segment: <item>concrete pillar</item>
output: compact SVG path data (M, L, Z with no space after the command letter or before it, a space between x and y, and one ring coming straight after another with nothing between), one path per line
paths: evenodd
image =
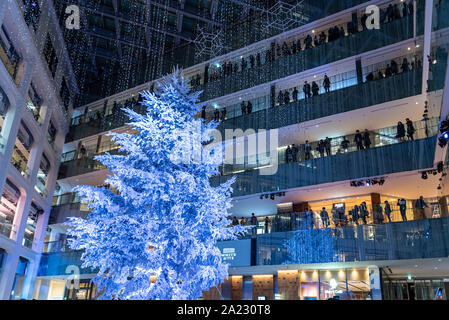
M50 280L48 279L40 279L40 285L37 299L40 300L47 300L50 286Z
M372 300L382 300L381 283L381 281L380 270L378 266L373 265L368 267L369 271L370 283L370 288L371 296Z
M440 213L441 217L449 217L448 206L447 202L447 198L444 196L439 199Z
M10 253L8 252L6 256L6 260L4 263L4 268L2 273L2 277L0 279L0 300L9 300L14 280L19 259L17 247L14 251Z
M38 258L30 262L29 266L28 266L23 285L21 295L21 299L30 300L32 297L34 290L35 279L38 271L40 258L39 256Z

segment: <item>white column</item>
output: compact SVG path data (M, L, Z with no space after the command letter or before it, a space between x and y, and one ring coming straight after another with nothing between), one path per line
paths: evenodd
M433 0L426 0L425 9L425 27L424 32L423 65L423 69L422 90L422 94L424 98L427 93L427 84L429 77L429 61L428 56L430 56L431 46L432 27L433 9Z
M16 246L13 252L7 253L3 271L0 280L0 300L9 300L13 284L18 263L19 259L18 247Z
M372 300L382 300L381 284L380 275L380 271L378 266L373 265L368 267L369 271L370 283L370 288L371 296Z
M38 271L40 259L40 255L39 257L34 260L35 261L30 261L30 263L26 272L26 274L23 285L21 295L21 299L29 300L33 297L32 296L34 289L35 281Z

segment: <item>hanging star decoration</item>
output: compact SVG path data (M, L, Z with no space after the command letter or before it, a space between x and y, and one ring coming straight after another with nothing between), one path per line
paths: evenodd
M264 28L265 32L269 32L271 30L278 32L284 32L300 25L301 25L305 18L304 9L302 4L305 0L301 0L294 4L290 4L283 1L278 1L275 5L268 9L267 16L267 22Z
M194 41L195 47L195 56L200 59L203 58L207 59L212 58L221 54L229 47L224 44L224 35L221 29L215 32L209 32L205 31L200 27L198 34Z

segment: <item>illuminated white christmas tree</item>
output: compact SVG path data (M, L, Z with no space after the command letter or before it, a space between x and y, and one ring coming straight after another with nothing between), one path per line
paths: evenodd
M77 187L76 190L93 211L88 215L87 219L72 218L69 224L72 238L70 244L73 249L83 250L81 267L99 270L94 280L102 299L149 299L180 300L199 299L203 292L218 285L228 276L228 265L222 262L221 253L216 245L217 241L234 239L248 229L242 226L230 227L229 212L233 179L218 187L212 187L209 182L210 178L218 173L219 162L215 157L214 148L207 150L204 146L211 138L211 130L216 128L217 122L206 123L196 117L202 106L197 104L199 93L191 93L189 87L180 72L176 72L162 81L154 93L145 92L143 104L146 108L146 114L138 114L129 109L125 109L132 122L128 123L137 133L111 134L116 144L120 144L123 155L104 155L95 157L112 172L105 182L118 191L86 186Z

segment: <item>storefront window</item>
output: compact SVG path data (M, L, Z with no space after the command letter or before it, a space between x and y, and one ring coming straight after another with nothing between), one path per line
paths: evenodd
M67 300L91 300L95 298L96 294L96 288L94 284L89 280L80 280L80 284L79 289L70 289L66 288L65 291L64 299Z

